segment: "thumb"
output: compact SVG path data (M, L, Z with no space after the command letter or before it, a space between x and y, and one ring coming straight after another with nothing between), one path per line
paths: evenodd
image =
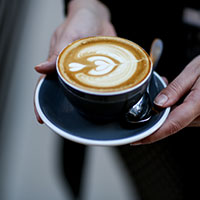
M189 63L181 73L165 88L158 94L154 101L154 104L161 107L166 107L174 105L178 100L190 90L198 77L198 74L196 68L197 64L195 58L193 61Z
M55 72L56 70L56 60L58 55L57 54L53 54L48 60L39 64L35 66L35 70L40 73L45 74L51 74Z
M160 107L166 107L174 105L188 90L189 92L189 90L192 86L193 81L190 82L186 81L184 82L182 78L182 80L178 78L173 81L164 89L158 94L154 101L154 104Z

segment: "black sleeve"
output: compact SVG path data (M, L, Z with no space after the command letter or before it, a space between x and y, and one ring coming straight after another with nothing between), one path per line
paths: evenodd
M67 15L67 13L68 3L71 1L69 0L63 0L64 6L64 14Z

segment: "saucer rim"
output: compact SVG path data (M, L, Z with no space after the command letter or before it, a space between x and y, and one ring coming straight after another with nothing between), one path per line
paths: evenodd
M116 146L128 144L138 141L152 134L161 127L164 122L168 116L170 111L170 107L166 108L163 114L159 120L149 129L137 135L130 136L126 138L117 139L111 140L97 140L85 138L73 135L59 128L50 121L42 111L39 101L39 94L41 86L45 79L45 77L43 77L39 82L36 88L35 93L35 97L34 99L36 108L38 113L44 124L56 133L61 136L72 141L82 144L87 145L107 146ZM153 73L159 80L163 86L164 87L166 87L166 84L157 72L154 71Z

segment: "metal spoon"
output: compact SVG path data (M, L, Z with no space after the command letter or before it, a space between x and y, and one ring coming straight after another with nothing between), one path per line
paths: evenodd
M151 118L152 112L152 107L149 95L149 87L148 85L147 91L136 104L132 106L126 114L125 118L128 123L137 124L141 123L146 122ZM163 43L161 39L154 39L151 46L150 53L151 58L153 62L153 71L154 71L157 66L159 60L163 50ZM152 71L151 80L153 76L153 73Z
M153 40L150 51L150 56L153 62L153 70L155 70L155 68L156 68L161 55L162 55L163 47L163 43L161 39L159 39L157 38Z

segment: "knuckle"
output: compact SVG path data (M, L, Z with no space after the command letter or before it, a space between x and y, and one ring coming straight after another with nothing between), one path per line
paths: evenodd
M48 61L52 61L56 59L59 54L58 51L55 50L49 53Z
M183 92L183 89L181 83L177 82L179 81L174 81L172 82L171 82L168 88L169 89L169 93L173 95L174 96L179 96L181 92L182 90Z
M169 130L170 134L173 134L177 132L182 129L182 125L179 121L175 121L171 120L169 124Z
M80 31L76 31L72 29L66 29L68 30L64 31L62 36L63 38L63 40L67 41L72 42L76 40L81 38L81 32Z

